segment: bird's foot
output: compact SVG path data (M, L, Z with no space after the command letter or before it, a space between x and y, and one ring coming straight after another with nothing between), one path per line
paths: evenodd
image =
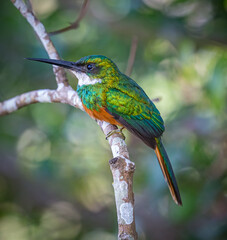
M125 136L122 131L123 131L124 127L122 127L119 129L113 130L108 133L106 137L106 139L107 141L109 137L116 133L121 134L123 138L123 140L125 140Z

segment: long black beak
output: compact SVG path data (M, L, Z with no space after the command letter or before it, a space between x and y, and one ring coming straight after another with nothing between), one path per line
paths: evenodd
M69 69L77 71L81 71L81 69L76 63L76 62L65 61L63 60L48 59L36 58L25 58L29 60L41 62L50 64L55 65Z

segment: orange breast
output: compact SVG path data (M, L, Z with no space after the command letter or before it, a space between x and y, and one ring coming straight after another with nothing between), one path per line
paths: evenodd
M86 107L83 103L83 106L85 110L91 118L100 120L108 122L111 124L116 125L118 125L123 126L120 123L116 121L112 115L107 112L104 108L100 108L99 111L93 110L91 110L87 108Z

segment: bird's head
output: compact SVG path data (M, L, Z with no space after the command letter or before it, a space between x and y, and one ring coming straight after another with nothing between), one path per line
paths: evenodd
M89 56L86 56L75 62L66 61L62 60L47 59L37 58L29 58L27 59L46 63L60 66L69 69L78 79L78 85L82 86L83 85L88 85L103 82L118 76L119 72L119 70L115 64L112 60L104 56L100 55L93 55Z

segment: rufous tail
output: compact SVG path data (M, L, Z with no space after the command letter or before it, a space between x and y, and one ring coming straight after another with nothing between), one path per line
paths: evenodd
M178 187L173 170L169 159L161 140L161 138L157 138L155 139L157 144L155 150L156 155L160 165L162 171L165 179L167 183L171 194L173 199L178 205L182 205L182 203Z

